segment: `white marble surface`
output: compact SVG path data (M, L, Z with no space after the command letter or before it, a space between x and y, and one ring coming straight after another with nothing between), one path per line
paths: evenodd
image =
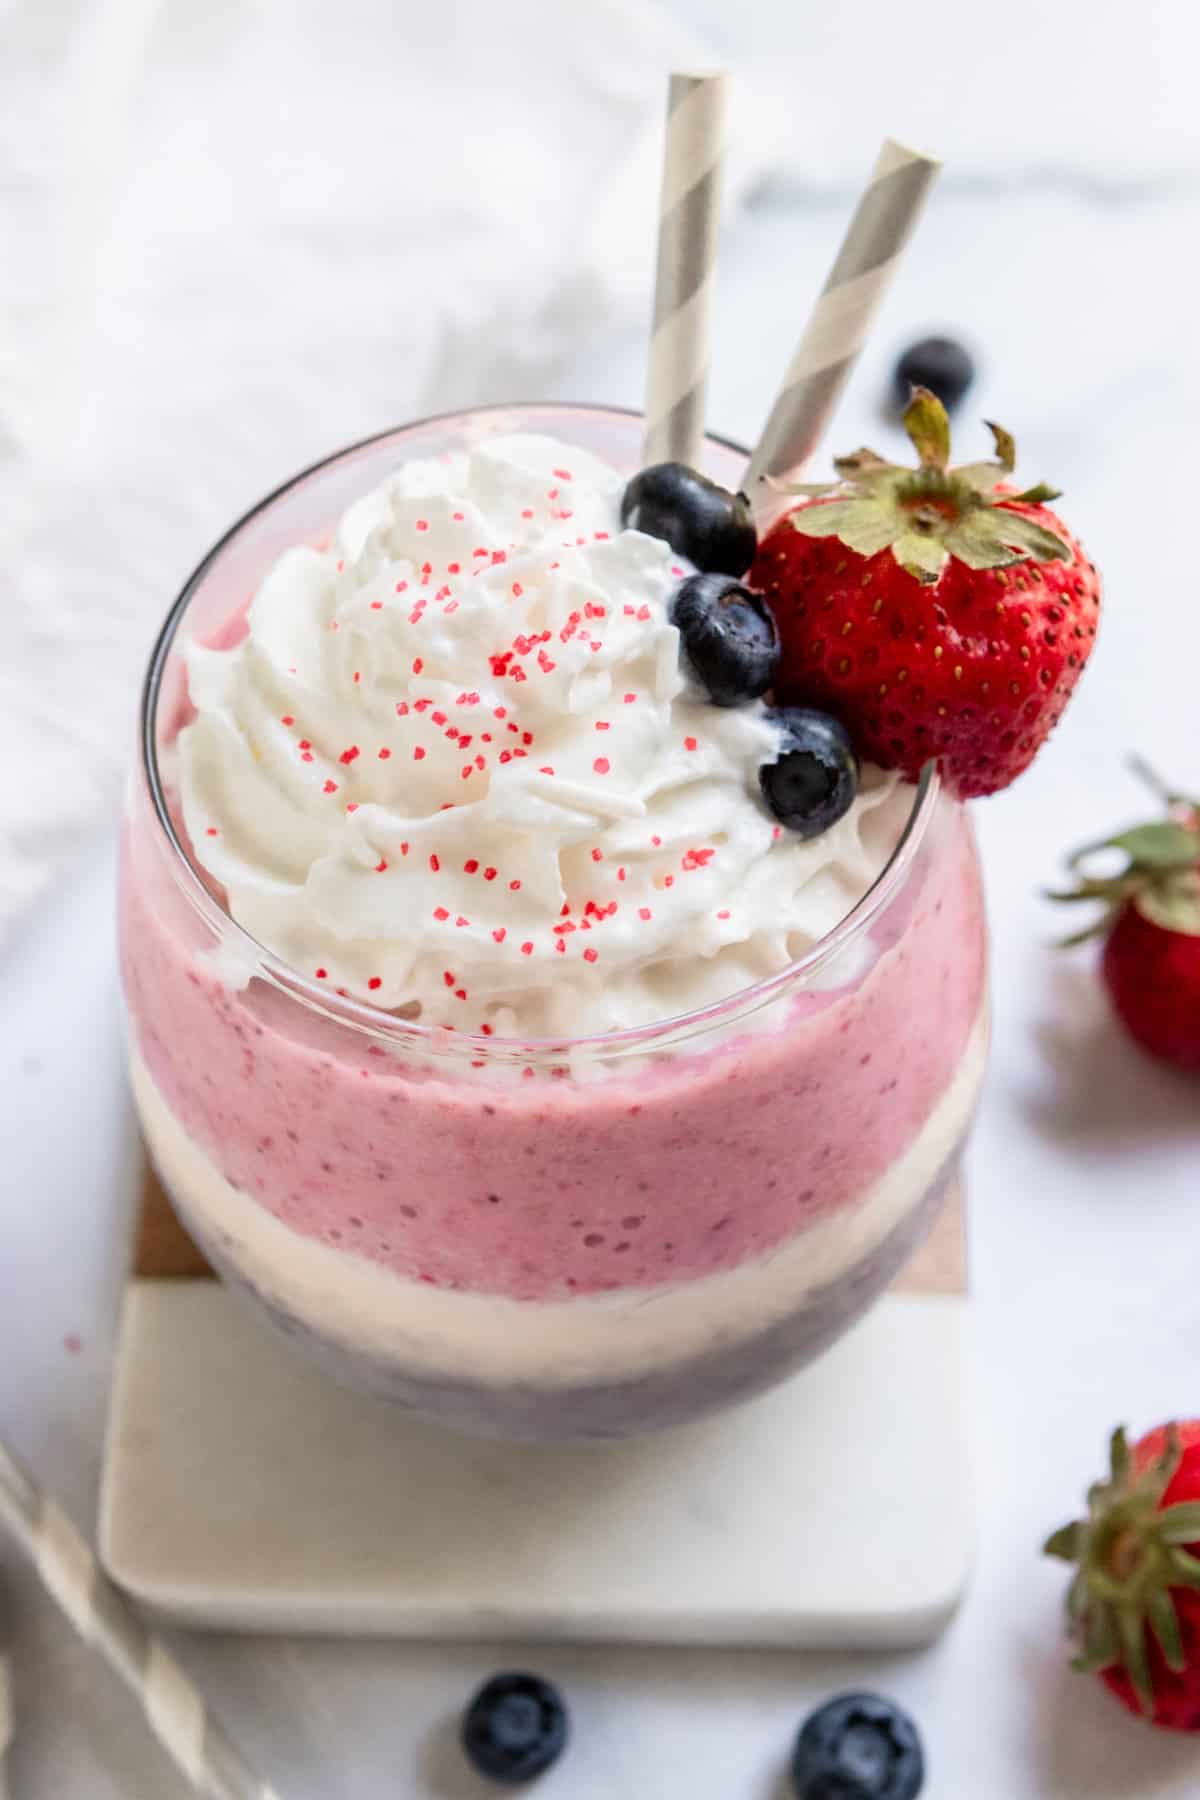
M686 1794L698 1800L778 1800L783 1756L799 1715L836 1686L870 1681L897 1695L918 1714L930 1751L929 1800L1182 1800L1200 1790L1200 1747L1146 1733L1066 1669L1057 1637L1061 1576L1035 1554L1042 1532L1072 1511L1116 1418L1138 1427L1200 1407L1200 1244L1194 1216L1200 1166L1200 1088L1146 1064L1110 1027L1085 959L1061 960L1046 945L1058 921L1037 895L1063 848L1137 813L1138 796L1120 764L1134 744L1182 779L1200 782L1196 703L1200 610L1194 555L1193 424L1200 411L1200 346L1193 331L1198 183L1187 128L1174 115L1160 154L1131 169L1126 121L1116 154L1082 163L1059 146L1034 159L996 142L993 165L946 176L835 434L843 444L883 440L875 405L892 353L918 326L947 322L978 341L987 371L968 412L996 414L1017 431L1028 476L1052 478L1108 578L1108 617L1091 672L1058 740L1012 793L978 808L994 927L997 1049L971 1166L982 1490L980 1567L964 1610L940 1646L916 1656L876 1659L572 1650L520 1655L563 1680L576 1710L576 1747L540 1790L550 1800ZM113 966L109 855L96 851L6 954L0 998L0 1427L87 1522L92 1516L113 1318L122 1264L129 1150ZM477 1800L449 1742L456 1710L474 1680L507 1658L488 1650L187 1638L181 1652L284 1800ZM0 1545L16 1664L18 1739L12 1766L16 1800L173 1800L179 1790L125 1699L71 1640L18 1562ZM782 184L733 228L725 248L711 417L730 433L752 434L845 212L846 190ZM560 395L637 399L641 341L598 334L560 379ZM1108 15L1114 48L1094 104L1116 106L1132 28ZM1156 6L1138 16L1185 32L1191 9ZM1133 85L1151 139L1155 112L1141 63ZM1050 101L1033 61L1022 99ZM1163 93L1175 47L1163 39Z

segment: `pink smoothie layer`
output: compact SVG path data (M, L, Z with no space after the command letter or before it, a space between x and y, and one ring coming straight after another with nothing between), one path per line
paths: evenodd
M347 1031L308 1016L259 980L234 990L218 974L207 929L180 899L150 827L127 842L121 902L124 976L137 1049L177 1122L227 1180L294 1230L434 1286L537 1300L701 1278L758 1257L862 1197L916 1137L954 1076L981 1008L984 981L982 903L973 843L964 814L947 806L930 830L931 850L880 927L875 965L854 987L775 1004L773 1024L585 1082L545 1077L502 1083L456 1059L444 1078L403 1064Z

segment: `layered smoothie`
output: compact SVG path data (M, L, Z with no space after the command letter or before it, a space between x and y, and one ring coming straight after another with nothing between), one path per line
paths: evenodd
M779 729L765 704L713 705L688 672L671 606L692 568L663 540L620 524L619 500L638 448L636 422L611 414L450 420L337 458L251 517L202 570L170 624L152 674L145 774L133 793L122 880L122 941L135 1093L152 1155L180 1214L218 1268L336 1372L457 1425L532 1437L603 1437L670 1424L757 1391L821 1350L880 1293L925 1233L955 1169L985 1057L984 930L974 845L961 807L868 765L845 815L811 838L786 829L764 804L758 772L779 753Z

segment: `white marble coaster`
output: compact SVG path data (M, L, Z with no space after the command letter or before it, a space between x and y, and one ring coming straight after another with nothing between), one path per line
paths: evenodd
M183 1620L212 1627L474 1639L538 1639L821 1647L919 1644L935 1636L951 1615L969 1572L973 1535L963 1351L969 1304L960 1295L892 1293L817 1365L766 1397L709 1422L623 1445L562 1449L515 1447L454 1438L333 1383L272 1337L213 1281L134 1279L127 1290L102 1492L101 1553L109 1572L138 1598Z

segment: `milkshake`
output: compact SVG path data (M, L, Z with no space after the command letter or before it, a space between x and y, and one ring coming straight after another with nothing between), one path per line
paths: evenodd
M621 505L638 457L640 421L615 411L524 407L437 420L358 446L292 482L235 528L192 579L169 619L151 667L123 852L121 923L134 1090L149 1149L180 1216L223 1277L335 1374L462 1428L533 1438L604 1438L676 1423L760 1391L826 1347L880 1294L927 1231L956 1168L982 1077L986 1039L984 926L975 849L964 811L928 769L915 781L865 762L833 821L819 830L791 818L768 778L788 755L781 716L756 694L715 701L680 635L680 596L697 568ZM706 471L736 488L743 455L711 439Z

